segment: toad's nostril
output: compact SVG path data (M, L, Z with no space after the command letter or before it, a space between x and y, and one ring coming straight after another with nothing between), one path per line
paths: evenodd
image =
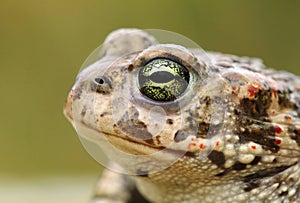
M110 79L106 78L108 77L102 76L100 77L95 77L92 82L91 86L91 90L94 91L98 92L96 93L106 94L110 93L112 90L112 85Z
M95 78L95 82L99 84L100 85L104 84L105 82L103 78Z

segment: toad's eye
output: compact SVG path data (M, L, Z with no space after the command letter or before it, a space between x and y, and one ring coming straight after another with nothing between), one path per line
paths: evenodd
M190 79L190 74L188 70L182 65L174 61L168 59L162 58L156 58L147 63L145 66L140 69L138 76L139 88L142 94L147 97L155 101L163 102L172 101L176 99L183 94L188 86Z

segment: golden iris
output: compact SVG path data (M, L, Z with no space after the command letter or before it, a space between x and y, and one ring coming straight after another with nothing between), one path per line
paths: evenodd
M140 69L138 76L139 88L142 94L147 97L155 101L165 102L174 100L184 93L189 84L190 76L189 71L182 65L174 61L164 58L156 58L147 63L145 66Z

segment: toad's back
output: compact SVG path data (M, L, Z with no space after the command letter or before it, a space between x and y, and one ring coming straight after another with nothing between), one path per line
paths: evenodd
M156 39L145 32L133 29L122 29L114 32L108 36L101 50L103 56L97 61L83 70L78 76L65 105L65 114L75 127L80 135L100 145L104 152L108 154L114 163L109 166L115 170L120 167L132 176L106 171L96 189L95 201L104 202L239 202L299 202L300 184L300 169L299 165L300 149L300 79L295 75L266 68L259 59L209 52L205 53L199 49L189 49L173 44L159 44Z

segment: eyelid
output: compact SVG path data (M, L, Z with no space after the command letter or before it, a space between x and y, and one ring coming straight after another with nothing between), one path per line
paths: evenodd
M188 69L189 71L196 72L201 69L200 68L200 64L195 56L187 49L179 45L167 44L158 44L160 45L155 45L148 48L138 54L134 60L133 66L138 69L142 67L146 64L155 59L162 58L168 59L178 63L182 65Z

